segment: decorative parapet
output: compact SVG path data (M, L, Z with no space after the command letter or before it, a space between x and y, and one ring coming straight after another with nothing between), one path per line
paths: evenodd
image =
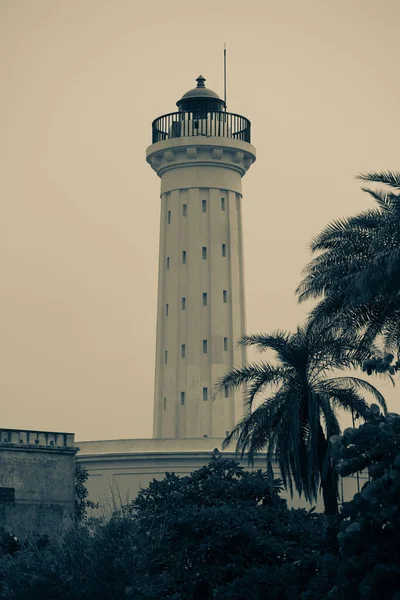
M71 433L30 430L4 429L0 429L0 449L5 448L14 448L33 449L65 451L74 453L78 450L75 446L75 435Z

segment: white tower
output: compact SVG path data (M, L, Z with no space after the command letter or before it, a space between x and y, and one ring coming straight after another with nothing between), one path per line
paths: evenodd
M245 350L236 346L245 330L244 280L241 205L242 196L241 179L255 160L255 149L250 143L250 122L244 117L226 112L224 101L214 92L205 87L203 76L198 76L197 87L185 94L177 103L179 111L159 117L152 123L153 143L147 150L147 161L161 179L161 213L156 347L154 415L153 436L157 438L224 438L243 414L243 397L241 392L227 391L213 402L212 396L215 383L229 368L241 366L245 361Z

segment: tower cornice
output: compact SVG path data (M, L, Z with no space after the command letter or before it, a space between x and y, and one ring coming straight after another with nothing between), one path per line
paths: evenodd
M246 142L229 138L190 136L156 142L147 148L146 159L160 178L168 171L188 167L220 167L232 170L243 176L256 159L256 151L253 145Z

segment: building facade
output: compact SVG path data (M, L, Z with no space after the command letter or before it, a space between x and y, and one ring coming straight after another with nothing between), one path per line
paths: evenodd
M75 504L75 455L78 450L74 443L74 434L67 433L6 429L0 429L0 526L10 533L20 538L25 538L31 535L47 535L51 538L60 535L74 524Z

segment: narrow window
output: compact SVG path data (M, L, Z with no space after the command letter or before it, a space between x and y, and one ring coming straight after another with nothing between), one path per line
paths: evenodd
M168 214L168 224L172 223L171 222L171 212L169 209Z
M224 388L225 396L226 398L229 397L229 389L228 385L225 385Z
M181 346L181 358L185 358L186 354L186 346L187 345L183 344Z
M227 291L225 290L223 290L223 302L226 303L227 303Z
M226 436L227 438L230 432L227 430L226 432Z
M9 487L0 487L0 504L15 504L15 488ZM20 439L20 443L24 442Z
M202 259L205 260L207 259L207 247L202 247Z
M225 257L226 257L226 244L222 244L222 256Z
M163 402L164 411L166 411L166 400L167 400L165 396Z
M207 401L208 399L208 389L207 387L203 387L203 401Z
M208 350L208 347L207 340L203 340L203 353L206 354Z
M182 214L185 218L187 215L187 204L183 204L182 209Z
M184 297L182 297L182 310L186 310L186 298Z
M185 392L181 392L180 397L181 395L181 404L182 406L185 405Z
M168 356L168 352L169 351L165 350L165 364L167 364Z
M208 302L208 300L207 293L203 293L203 306L207 306Z
M182 252L182 264L186 264L187 255L185 250L183 251Z
M202 202L202 211L203 213L206 212L207 208L207 201L203 199Z
M167 303L165 308L166 316L168 316L169 308L169 304Z
M166 260L167 264L167 269L171 268L170 267L170 257L167 257L167 262Z
M225 209L225 198L223 197L221 197L221 210L224 211Z
M224 351L228 351L228 338L226 337L224 337L223 343Z

